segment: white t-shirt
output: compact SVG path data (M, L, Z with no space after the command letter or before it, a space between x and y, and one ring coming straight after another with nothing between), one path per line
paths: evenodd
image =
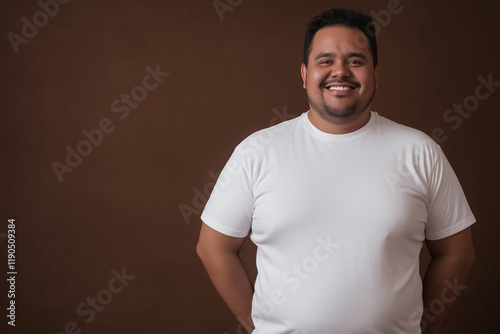
M372 111L370 120L364 127L352 133L336 135L323 132L310 123L307 111L298 117L252 134L237 146L222 172L201 216L204 223L223 234L235 237L249 236L258 248L256 261L258 272L252 306L252 317L256 328L253 334L313 334L420 333L419 323L422 312L422 285L419 273L419 254L425 238L433 240L450 236L472 225L475 221L457 178L439 146L422 132L393 122Z

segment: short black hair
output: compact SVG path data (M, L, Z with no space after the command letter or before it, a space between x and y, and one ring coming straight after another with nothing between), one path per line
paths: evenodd
M314 17L309 21L306 31L303 58L303 62L307 67L309 57L311 50L311 45L316 32L322 28L340 25L357 29L363 32L368 39L370 51L373 59L374 67L378 64L377 55L376 33L372 18L368 15L363 14L361 11L357 10L338 8L333 8L322 13Z

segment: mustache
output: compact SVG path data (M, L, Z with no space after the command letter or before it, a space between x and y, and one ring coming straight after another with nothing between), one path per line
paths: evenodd
M346 83L344 84L348 84L354 86L358 88L361 86L360 83L354 81L339 79L333 79L335 80L331 80L323 82L323 85L324 87L330 84L336 83L341 84Z

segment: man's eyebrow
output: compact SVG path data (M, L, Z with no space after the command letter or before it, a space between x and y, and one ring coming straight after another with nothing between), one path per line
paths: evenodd
M346 58L358 57L359 58L366 60L367 58L364 54L357 52L350 52L346 54ZM334 53L328 52L324 52L319 54L313 59L317 60L324 57L334 57L337 55Z
M365 55L361 53L355 52L351 52L346 54L347 58L350 58L355 57L360 58L365 60L367 59Z
M328 52L324 52L319 54L313 59L317 60L324 57L335 57L335 54L333 53Z

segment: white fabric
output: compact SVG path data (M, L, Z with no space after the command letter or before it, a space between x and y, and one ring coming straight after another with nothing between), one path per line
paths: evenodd
M253 334L401 333L420 333L419 324L422 311L422 286L419 274L419 255L424 239L439 239L457 233L475 222L460 185L452 169L438 145L423 133L391 121L372 111L370 121L362 128L352 133L337 135L322 132L311 123L306 112L298 117L252 134L238 145L223 170L201 216L204 223L223 234L235 237L249 236L257 246L257 276L251 316L257 328Z

